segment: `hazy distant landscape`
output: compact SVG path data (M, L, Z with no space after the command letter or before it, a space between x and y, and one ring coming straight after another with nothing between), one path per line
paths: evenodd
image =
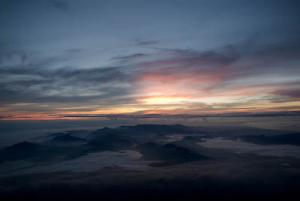
M223 124L209 121L201 125L159 124L139 124L124 126L103 127L98 129L89 129L69 130L33 136L25 141L20 141L0 149L0 198L5 199L20 199L24 197L29 199L44 200L62 199L71 200L92 199L119 200L182 199L197 200L201 197L207 200L224 199L262 200L279 199L285 200L297 196L300 184L300 134L296 131L230 124L223 119Z

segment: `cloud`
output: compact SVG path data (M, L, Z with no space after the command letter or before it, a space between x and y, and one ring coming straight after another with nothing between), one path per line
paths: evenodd
M140 64L144 66L151 69L149 70L173 69L179 72L191 70L214 69L220 67L228 65L232 63L238 59L238 55L234 55L233 52L226 52L224 53L216 51L207 51L201 52L190 49L169 49L165 50L162 50L162 54L166 54L170 56L169 57L154 61L148 61Z
M141 46L150 46L157 45L160 43L158 41L152 40L142 40L139 39L135 40L136 45Z
M70 7L68 2L67 1L59 0L49 0L49 2L50 6L59 10L64 11L68 10L69 8Z
M110 60L121 62L119 63L124 63L138 61L139 59L143 59L148 56L146 55L148 54L140 53L135 53L137 54L132 54L125 56L120 56L114 57Z
M101 102L114 97L119 101L124 96L128 95L130 87L129 85L132 74L125 73L121 67L96 68L90 69L55 69L57 70L41 69L32 67L24 68L19 67L15 68L0 69L1 85L0 84L1 104L24 102L33 102L37 103L48 102L80 102L84 101L91 102L96 99ZM112 104L115 101L111 100Z
M292 98L294 98L296 100L300 100L300 90L299 88L297 89L283 89L275 91L274 94L282 96L286 96Z
M8 67L22 65L26 64L28 62L28 58L27 54L21 51L7 50L3 49L1 50L0 48L0 68L4 67Z
M241 108L248 104L259 104L259 102L283 103L295 100L296 91L292 91L300 80L295 76L299 70L295 67L299 59L300 45L292 39L266 43L262 43L258 40L245 41L238 44L227 45L219 48L203 51L192 49L164 48L156 49L152 54L136 51L136 53L112 57L109 64L91 68L83 65L74 67L64 65L66 61L85 53L80 49L66 51L56 55L43 58L36 58L25 51L15 51L2 50L0 60L0 91L1 97L0 104L8 107L9 104L24 103L34 103L35 105L24 107L30 110L50 111L52 109L67 108L65 104L70 104L68 108L80 108L73 111L95 111L100 108L126 107L141 111L170 111L175 109L179 111L197 111L197 104L199 110L211 111L216 110L214 106L228 110L235 106ZM36 105L47 103L48 107L41 107ZM82 105L88 106L83 110Z

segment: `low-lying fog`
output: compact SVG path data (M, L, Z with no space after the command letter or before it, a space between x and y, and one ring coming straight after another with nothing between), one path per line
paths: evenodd
M140 194L132 190L138 188L142 192L151 194L158 191L167 197L176 195L181 196L189 191L192 196L201 194L205 197L227 195L245 196L250 193L256 198L261 198L260 195L268 196L285 197L297 192L300 185L300 133L293 129L284 129L287 124L273 127L261 126L261 123L247 123L233 124L233 119L223 124L212 122L205 124L206 120L199 124L192 123L183 125L177 124L134 124L128 123L120 126L116 125L105 127L94 128L97 124L85 122L82 126L67 130L62 130L63 126L55 128L54 132L48 131L37 134L40 128L45 129L45 127L36 125L32 127L36 134L21 137L19 141L0 148L0 197L7 198L19 198L25 191L29 197L38 195L45 196L50 188L54 188L55 195L64 197L66 191L74 193L69 198L75 199L86 194L87 189L93 189L90 193L93 198L97 198L101 195L112 195L118 200L119 193L113 193L121 191L127 196L134 197ZM9 130L7 125L5 135L15 129ZM178 188L184 191L173 190ZM47 126L53 126L52 122Z

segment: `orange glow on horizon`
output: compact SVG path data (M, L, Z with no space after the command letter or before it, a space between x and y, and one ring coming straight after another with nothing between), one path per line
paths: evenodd
M168 115L187 114L197 115L206 114L218 114L248 112L300 111L300 100L289 99L276 101L276 95L276 91L281 89L285 86L261 85L256 85L247 87L235 86L228 86L219 88L214 85L221 80L222 76L218 74L216 75L210 72L205 72L194 75L190 73L165 75L167 74L152 73L143 75L137 79L134 90L131 95L128 103L122 103L114 105L93 106L85 105L74 106L65 104L62 106L57 106L53 105L51 112L9 112L13 109L17 111L28 105L34 108L34 103L30 103L12 104L7 107L0 108L1 116L1 120L45 120L68 119L81 119L81 117L68 117L68 115L92 115L145 114L164 114Z

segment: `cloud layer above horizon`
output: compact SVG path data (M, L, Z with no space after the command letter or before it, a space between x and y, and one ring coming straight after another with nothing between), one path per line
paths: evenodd
M127 1L103 0L78 1L62 0L30 0L26 1L4 0L0 3L0 118L48 118L69 115L98 114L201 114L243 112L300 111L300 14L298 1L226 1L167 0L157 1L131 0Z

